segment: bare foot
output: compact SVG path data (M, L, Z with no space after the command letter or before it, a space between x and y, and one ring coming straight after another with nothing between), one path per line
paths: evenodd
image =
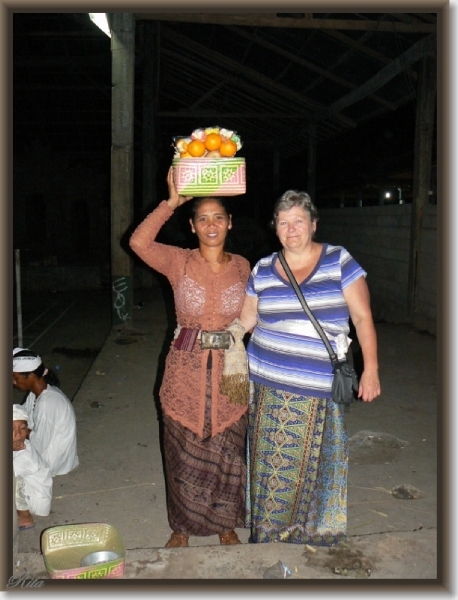
M33 526L34 524L33 518L29 510L17 510L18 520L18 527L21 528L28 528Z

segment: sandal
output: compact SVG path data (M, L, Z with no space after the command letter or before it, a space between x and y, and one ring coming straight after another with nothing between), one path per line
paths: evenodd
M169 548L188 547L189 535L184 533L178 532L172 532L170 538L166 544L164 548Z
M18 528L19 531L22 531L30 529L35 528L36 524L37 523L33 523L35 522L28 524L20 526Z
M222 545L228 545L241 544L241 542L238 537L234 530L233 532L233 530L227 532L218 534L219 536L221 546Z

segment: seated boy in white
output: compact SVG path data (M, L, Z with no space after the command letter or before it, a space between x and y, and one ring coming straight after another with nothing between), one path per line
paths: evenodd
M34 447L30 443L28 439L28 417L27 412L21 405L13 404L13 466L16 479L16 505L19 530L29 529L35 526L32 515L43 516L49 516L52 498L52 477L50 468Z

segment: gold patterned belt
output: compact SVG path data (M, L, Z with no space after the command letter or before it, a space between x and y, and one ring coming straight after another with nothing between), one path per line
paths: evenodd
M198 339L199 340L201 349L225 350L230 348L231 343L234 339L230 331L220 330L214 331L194 329L178 326L175 331L174 336L174 346L179 350L192 351Z

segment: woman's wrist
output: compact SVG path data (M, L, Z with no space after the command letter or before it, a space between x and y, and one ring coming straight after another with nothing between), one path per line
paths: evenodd
M170 199L166 200L167 203L170 208L174 211L178 206L179 205L177 201L173 201L175 200L168 198Z
M378 369L379 370L377 365L370 365L372 364L366 365L368 364L364 363L364 371L368 373L378 373Z

